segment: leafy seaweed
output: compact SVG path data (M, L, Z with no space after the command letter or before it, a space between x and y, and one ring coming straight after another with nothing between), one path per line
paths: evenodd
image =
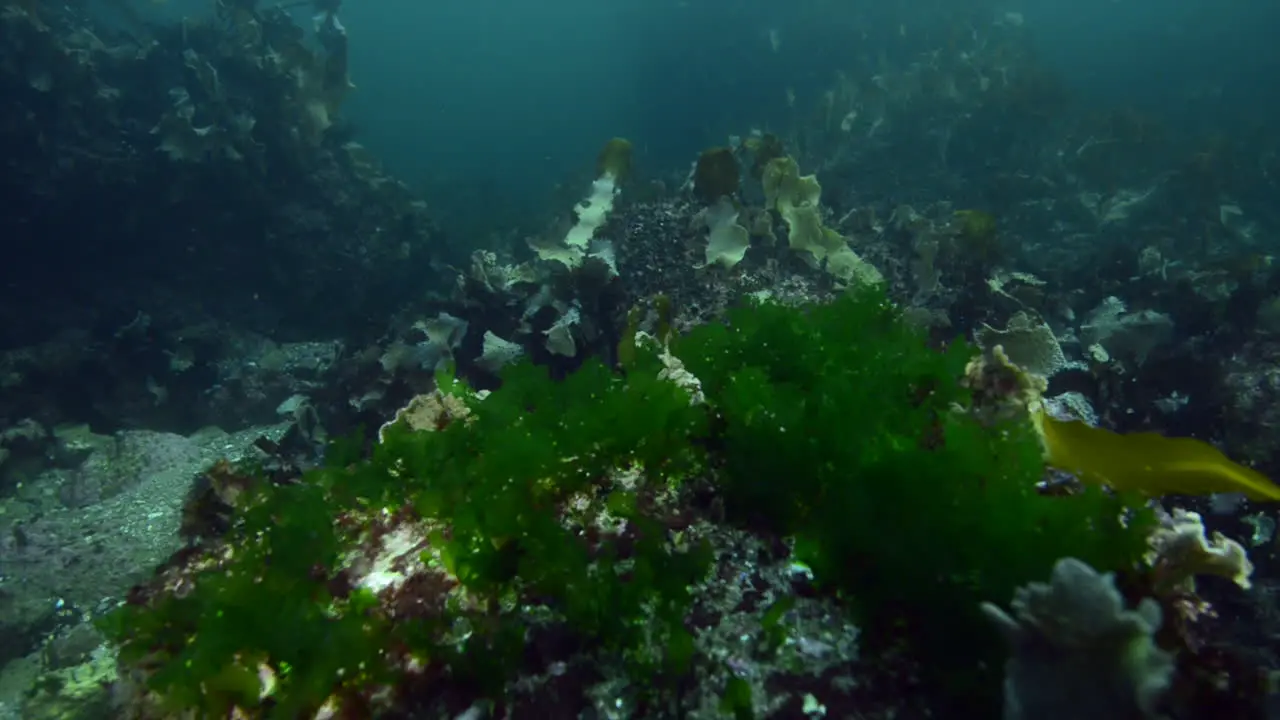
M981 601L1006 601L1020 583L1047 575L1056 559L1071 555L1108 571L1132 568L1144 549L1145 525L1137 516L1122 524L1121 516L1138 512L1127 500L1095 491L1072 497L1042 497L1035 489L1044 472L1039 441L1026 418L990 426L964 410L971 398L960 380L973 350L959 341L937 352L874 290L802 310L764 303L732 312L724 324L698 328L675 344L675 351L698 378L716 414L725 503L738 520L796 538L796 550L821 582L842 594L864 619L872 645L885 650L905 643L922 662L931 681L988 688L986 702L999 684L984 674L998 669L1003 649L978 610Z
M261 716L294 717L313 712L329 698L394 683L402 669L389 658L409 656L437 664L494 695L514 673L530 628L518 607L533 597L582 635L647 677L681 675L695 656L695 643L686 624L691 586L706 574L711 558L706 546L676 547L654 500L689 477L711 474L732 521L795 540L796 553L862 618L873 650L906 646L923 664L928 682L959 709L982 715L998 693L999 641L977 610L982 600L1005 601L1019 584L1046 575L1059 556L1075 556L1102 570L1124 570L1139 559L1148 521L1127 499L1097 492L1065 498L1040 496L1034 489L1044 470L1038 440L1026 419L990 425L966 410L971 398L960 379L973 350L958 342L938 352L876 291L865 291L822 306L751 305L671 341L671 349L700 380L708 404L692 406L688 392L660 376L662 360L648 343L625 342L625 375L592 360L559 383L529 363L506 369L501 388L482 400L446 373L438 387L467 405L470 414L431 433L391 427L370 453L354 442L335 443L324 466L291 485L261 484L244 498L226 542L189 567L180 592L161 586L139 594L101 623L128 662L148 671L150 685L167 705L211 716L258 707ZM441 616L393 620L371 592L339 583L350 550L370 540L360 518L407 517L431 531L427 541L471 601L445 604ZM583 527L604 516L626 525L627 539ZM750 712L750 698L731 686L725 708L739 716ZM785 601L768 614L765 633L774 633ZM265 667L275 678L267 698L258 677ZM585 519L566 512L573 503L593 508Z
M169 705L214 714L258 704L258 669L269 668L276 681L262 712L289 718L312 712L342 687L384 681L399 671L386 661L384 649L396 646L449 665L453 677L469 678L496 693L519 661L527 629L510 606L513 599L537 597L563 615L569 626L630 662L637 672L683 672L692 653L692 640L683 624L690 599L688 587L705 574L710 558L704 546L674 550L660 521L640 510L639 495L663 490L703 469L704 455L689 439L705 433L706 416L681 388L659 378L656 355L650 349L636 352L636 372L623 379L598 362L589 362L563 382L552 382L545 370L526 364L507 369L502 390L482 401L448 377L439 385L471 405L467 419L431 433L391 427L369 457L361 458L350 441L334 445L325 467L306 475L299 484L276 487L263 483L240 507L238 524L226 541L231 559L196 573L183 596L162 592L149 600L127 604L101 624L129 660L150 669L150 685ZM392 624L368 590L334 597L328 589L342 569L344 552L364 541L361 527L346 528L335 520L383 511L410 511L416 520L442 528L429 539L477 607L449 607L449 617ZM615 518L629 522L631 536L625 555L616 542L589 543L565 521L564 504L574 495L595 500ZM460 644L445 643L446 629L463 619L471 630ZM609 477L626 470L632 481L626 488L611 487ZM649 646L666 643L678 651L664 655Z

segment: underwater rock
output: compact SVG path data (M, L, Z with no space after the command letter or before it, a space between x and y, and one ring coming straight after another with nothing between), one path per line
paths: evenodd
M184 500L194 479L220 457L254 458L253 442L261 436L280 437L287 426L281 426L252 428L231 435L215 430L185 437L168 433L133 431L122 433L110 447L97 448L75 472L77 482L95 487L95 502L68 508L39 508L12 498L2 501L4 512L0 514L0 585L0 637L36 639L34 631L59 623L58 616L82 619L104 601L121 595L131 585L144 579L182 544L178 532ZM34 487L46 487L60 479L55 471L31 480ZM31 646L6 647L0 661L28 652Z

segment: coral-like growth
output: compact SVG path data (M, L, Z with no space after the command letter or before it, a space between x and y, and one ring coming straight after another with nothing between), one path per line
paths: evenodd
M1035 582L1016 590L1011 615L991 603L982 607L1014 650L1007 668L1003 720L1054 720L1060 718L1159 718L1158 703L1173 682L1175 663L1173 655L1159 648L1153 639L1164 618L1158 602L1146 597L1133 610L1127 607L1110 574L1100 574L1086 564L1069 557L1056 563L1049 583Z

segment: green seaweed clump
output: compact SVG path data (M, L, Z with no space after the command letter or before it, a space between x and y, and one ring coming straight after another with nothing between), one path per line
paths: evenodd
M435 432L414 431L400 424L387 428L370 458L353 442L336 443L322 468L287 486L260 484L242 497L235 526L224 540L180 570L172 568L99 623L129 665L144 672L156 703L168 711L195 711L202 717L226 717L233 709L256 717L287 718L310 716L328 702L354 718L375 716L367 704L378 688L397 685L411 665L427 664L496 698L518 667L530 623L516 608L535 601L592 645L613 653L639 675L683 672L692 654L693 638L683 626L692 586L706 574L711 556L701 543L672 544L659 509L681 479L703 470L703 455L689 440L705 434L706 417L683 390L657 376L661 367L653 350L645 345L636 350L634 372L624 379L599 362L589 362L563 382L553 382L545 370L526 363L506 369L503 388L482 401L446 375L439 378L442 391L467 407L465 421L451 422ZM423 571L400 585L374 584L351 566L390 535L421 530ZM590 524L603 514L628 528L625 539ZM404 614L403 607L437 610ZM624 471L627 483L609 482Z
M998 705L1003 643L978 610L982 601L1005 602L1022 583L1046 576L1059 557L1076 557L1103 571L1129 571L1140 561L1150 520L1128 498L1093 490L1070 497L1044 497L1035 490L1044 470L1039 441L1025 415L1000 420L976 411L962 377L974 350L960 341L939 352L875 289L865 289L829 304L801 308L755 303L679 338L669 331L669 300L654 302L670 351L700 381L706 404L692 404L689 392L665 377L672 366L650 340L620 344L621 374L593 359L559 383L527 362L504 369L502 387L482 400L445 373L439 377L440 398L461 409L433 432L393 424L369 454L356 443L335 443L324 467L287 486L260 483L242 495L228 536L169 568L102 623L127 665L142 671L160 704L208 716L302 717L335 702L341 716L376 717L379 689L404 686L412 665L415 692L432 695L423 676L465 682L496 699L514 677L534 623L529 607L631 667L641 686L656 687L655 679L684 679L694 654L690 589L706 576L712 558L705 544L679 541L666 521L690 508L678 490L687 477L710 478L729 520L762 533L794 539L795 556L860 618L870 652L909 651L946 716L990 717ZM417 568L394 582L377 550L396 544L413 548ZM751 700L731 687L729 710L740 716Z
M188 578L173 571L160 574L165 584L152 594L136 588L127 603L100 621L102 631L119 646L122 663L148 673L147 686L164 712L198 711L201 717L228 717L234 708L259 708L264 704L262 673L272 676L267 717L294 718L316 710L326 699L350 688L387 679L378 656L389 640L390 623L374 611L378 600L366 591L336 591L331 586L343 549L329 494L332 473L321 473L311 481L278 489L260 485L242 497L238 522L228 545L198 563Z
M700 434L707 421L682 389L658 377L659 366L651 348L637 348L636 361L639 371L622 378L599 361L591 361L559 383L551 380L546 370L523 362L504 371L502 389L481 401L447 379L441 384L471 402L467 420L427 436L402 429L389 434L374 457L391 472L415 479L407 488L392 488L392 493L406 492L417 514L446 523L450 531L431 537L450 572L472 596L487 600L491 609L507 599L533 596L550 600L572 629L618 653L646 672L664 670L641 656L646 635L683 648L691 642L681 623L690 599L687 587L701 577L710 561L703 547L673 550L660 518L638 508L655 506L654 496L703 469L704 457L688 440ZM598 496L611 518L628 522L632 532L625 557L613 543L585 543L581 535L593 533L590 516L581 524L567 520L565 506L573 498L591 501ZM608 481L621 470L630 476L625 488ZM664 659L678 666L683 659L670 654Z
M981 601L1008 598L1027 579L1047 576L1058 558L1075 556L1102 570L1134 569L1144 552L1147 525L1137 517L1122 525L1121 516L1140 504L1095 490L1079 496L1047 497L1035 491L1044 471L1041 446L1027 417L995 424L969 411L971 397L961 380L974 349L959 341L939 353L875 290L868 290L804 310L763 303L731 312L725 324L701 326L673 344L673 351L699 380L716 417L720 483L730 517L795 540L797 555L823 584L847 598L864 625L872 651L906 647L922 664L927 681L949 701L968 696L985 711L997 706L1004 649L978 608Z

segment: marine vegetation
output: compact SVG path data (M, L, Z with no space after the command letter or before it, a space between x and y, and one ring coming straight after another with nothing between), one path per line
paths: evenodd
M617 180L624 180L629 173L631 168L633 149L631 142L623 138L615 137L608 141L599 153L597 160L597 176L603 176L607 175Z
M955 216L959 221L957 232L957 239L963 250L962 254L984 265L989 264L998 258L1001 250L1000 241L997 232L997 222L992 214L980 210L964 209L955 212Z
M730 147L714 147L702 150L695 165L693 180L693 191L695 196L704 203L710 204L715 202L721 197L733 197L738 191L740 184L740 171L738 163Z
M742 141L741 146L754 157L750 171L752 176L758 179L762 177L766 166L771 161L787 154L782 142L776 135L769 133L751 136Z
M1212 445L1190 438L1168 438L1155 433L1132 433L1123 435L1076 420L1064 421L1039 412L1035 419L1046 445L1046 459L1054 467L1071 473L1084 482L1100 483L1113 488L1138 491L1154 495L1207 495L1213 493L1239 493L1255 501L1280 501L1280 488L1259 472L1231 461Z
M142 671L159 704L215 716L236 708L253 716L298 717L326 706L360 716L376 716L380 702L428 701L445 677L469 683L499 702L535 623L527 608L538 605L587 645L618 658L657 689L686 672L693 653L690 588L709 570L706 548L686 541L669 520L675 514L708 512L687 490L694 484L711 488L730 523L792 542L796 558L866 626L868 653L906 652L920 663L927 689L949 708L987 717L998 704L1002 643L979 610L982 601L1005 601L1021 583L1047 575L1060 557L1076 557L1102 571L1128 572L1139 564L1150 522L1136 503L1096 488L1063 498L1036 493L1044 468L1040 439L1026 412L998 420L977 412L963 375L975 350L961 341L938 351L874 288L803 308L757 302L665 343L645 336L628 345L619 370L592 359L560 383L527 362L505 368L502 387L483 398L442 372L441 396L456 409L451 420L417 432L401 421L387 427L370 454L354 443L335 443L324 466L290 485L261 484L241 497L234 526L222 543L204 549L189 575L163 574L149 591L139 590L103 624L127 663ZM675 382L677 357L700 383Z
M726 324L705 326L674 342L674 351L700 381L717 418L721 487L732 516L795 539L797 556L811 567L819 581L839 593L863 621L874 652L907 646L921 661L930 682L954 703L998 692L993 677L981 677L999 666L1000 656L977 609L982 597L1008 598L1020 581L1048 573L1058 558L1073 555L1098 568L1119 571L1134 568L1143 551L1147 518L1130 500L1094 489L1068 498L1041 496L1035 488L1044 471L1041 443L1026 416L991 422L974 412L973 394L961 380L974 351L960 341L937 353L873 289L801 311L768 303L731 313Z

